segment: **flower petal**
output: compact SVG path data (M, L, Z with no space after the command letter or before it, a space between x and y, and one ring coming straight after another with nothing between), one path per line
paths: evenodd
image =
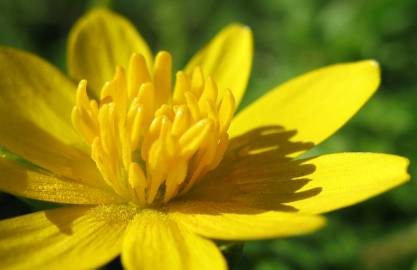
M9 117L10 114L18 114L34 123L43 129L47 133L55 137L68 144L81 144L81 138L73 131L71 123L71 111L74 104L74 99L76 86L55 68L45 61L33 55L11 48L0 47L0 109L5 115L2 114L2 119Z
M235 136L257 127L261 126L278 125L289 131L294 129L296 133L291 141L297 142L309 142L317 144L324 140L340 128L348 120L354 115L376 90L380 82L380 73L378 64L374 61L370 60L353 63L342 64L326 67L306 74L296 78L272 90L239 113L234 119L230 128L230 136Z
M39 212L6 220L0 221L0 269L92 269L100 266L108 262L119 254L124 233L128 223L135 213L124 206L108 206L63 208Z
M210 241L200 237L189 231L172 220L163 214L152 210L145 210L141 214L137 215L133 222L130 224L123 244L122 259L123 266L127 269L158 270L172 269L173 270L196 270L227 269L225 261L215 244Z
M86 79L93 92L99 97L99 92L104 83L112 78L117 65L122 65L126 67L129 61L130 57L134 52L142 54L150 65L152 61L152 54L148 46L132 24L125 18L106 9L94 9L79 19L70 32L68 43L68 68L70 76L77 80Z
M274 210L315 214L326 212L358 203L388 190L403 183L409 179L407 172L408 160L399 156L383 154L361 153L345 153L319 156L309 159L303 159L281 162L268 155L259 155L244 157L234 162L227 161L218 171L211 174L196 187L183 197L188 200L232 204L266 210Z
M341 154L333 154L320 156L306 161L305 164L310 164L316 168L310 175L304 176L311 179L310 181L297 192L302 192L314 188L320 188L321 192L314 196L301 200L297 200L289 204L294 207L305 213L321 213L330 211L355 204L377 195L395 187L407 181L410 177L407 173L407 169L409 162L407 159L399 156L384 154L362 153L345 153Z
M60 178L43 172L39 170L26 168L17 164L16 162L4 159L0 157L0 190L11 194L28 198L58 203L77 204L99 204L118 203L124 201L119 197L115 193L75 182L64 178Z
M244 94L250 74L252 64L253 52L253 42L252 33L249 27L237 24L232 24L226 27L211 40L208 45L196 54L190 61L185 68L187 72L192 72L195 67L200 66L205 74L213 77L222 92L226 89L230 89L234 95L237 105L239 104Z
M172 204L168 211L171 218L182 224L194 232L209 238L227 240L247 240L264 239L297 235L308 233L313 231L324 225L324 219L319 216L315 216L293 213L289 213L277 211L267 211L246 207L239 204L231 203L223 203L196 201L186 201L178 203Z
M0 125L4 128L0 128L0 145L12 152L40 166L63 176L91 183L99 183L101 178L94 164L90 158L88 150L82 139L73 129L70 118L74 100L76 86L66 78L56 69L48 63L33 55L9 48L0 48Z

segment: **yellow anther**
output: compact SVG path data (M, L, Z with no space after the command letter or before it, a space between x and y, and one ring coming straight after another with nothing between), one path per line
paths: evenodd
M96 133L88 126L87 119L84 118L80 108L75 106L72 111L71 117L73 125L80 133L83 137L86 142L90 144L91 144L95 137L96 137Z
M147 160L148 158L149 150L152 144L158 137L161 129L162 123L162 117L155 117L149 127L149 129L144 138L141 149L141 156L143 160Z
M217 167L221 161L226 150L229 144L229 137L227 133L223 133L219 139L218 145L217 147L215 156L213 160L208 169L209 171Z
M94 120L97 119L99 110L98 104L96 100L90 100L90 110L91 116Z
M113 89L114 92L111 93L114 101L114 107L120 119L122 119L125 114L126 114L128 98L126 88L127 86L126 81L126 77L124 68L120 66L119 65L116 69L116 73L114 78L115 86Z
M213 79L204 77L202 70L198 67L189 75L180 70L176 75L175 89L172 89L171 77L172 61L169 52L160 52L156 57L152 72L150 72L143 56L138 54L132 54L127 70L120 66L116 68L115 77L103 85L100 95L100 100L89 99L87 92L87 82L84 80L79 83L76 94L76 102L71 115L73 125L91 146L91 155L106 183L119 195L144 207L148 205L166 202L188 191L203 175L217 166L221 160L228 144L227 130L235 110L235 103L232 93L227 90L219 97L217 86Z
M208 119L203 119L195 124L184 133L181 137L179 141L181 148L181 155L186 157L190 156L196 152L198 148L204 141L212 130L213 128L213 124L212 120Z
M128 169L132 160L132 150L133 148L131 144L130 137L128 131L124 128L119 128L119 130L120 134L119 134L121 149L121 158L123 162L123 169Z
M134 98L130 104L127 114L126 119L126 126L130 131L132 128L133 122L136 116L139 105L138 98Z
M201 116L200 114L200 110L196 96L191 92L190 91L185 93L186 103L190 111L192 117L194 121L196 121L200 120Z
M224 94L223 99L220 105L219 111L220 129L220 133L222 133L226 132L230 124L233 117L233 115L235 111L235 101L233 95L230 90L227 89Z
M98 117L99 126L100 130L100 136L102 145L104 150L108 153L111 151L110 146L113 143L112 138L109 133L113 133L111 123L109 123L110 113L110 105L106 104L104 104L100 109Z
M156 98L156 102L158 107L163 104L167 102L171 95L171 86L172 62L171 55L164 51L158 53L155 60L154 75L154 81Z
M102 144L99 137L96 137L91 145L92 151L92 158L96 163L96 165L99 170L103 176L103 178L109 186L113 188L117 193L121 193L119 187L114 179L115 175L114 174L114 169L106 154L105 153L102 148Z
M195 98L200 98L202 92L204 87L204 78L203 73L200 67L196 67L193 71L191 79L191 92L197 97Z
M142 84L146 83L151 81L150 75L147 67L145 58L140 54L134 53L131 57L130 59L128 71L128 76L127 80L128 84L128 96L130 100L137 95L137 93Z
M190 91L190 82L187 76L183 71L179 71L176 75L176 79L174 91L173 96L173 103L176 104L181 104L185 103L185 92Z
M192 118L189 110L187 106L183 105L179 107L178 108L175 113L175 117L173 123L172 134L176 136L178 136L182 135L191 124L192 122Z
M173 110L172 107L167 105L168 104L163 104L155 113L155 117L164 116L165 116L172 121L174 119L175 115Z
M89 108L89 100L87 94L87 81L82 79L78 85L76 93L76 101L77 105L82 107L85 108Z
M169 135L172 128L172 123L168 116L162 115L161 116L161 123L160 136L160 140L161 138L162 142L165 142L166 139L168 135Z
M111 102L113 101L112 94L113 93L115 92L114 87L115 89L115 81L109 81L104 84L100 94L100 102L101 104Z
M205 101L200 103L202 104L199 106L204 117L206 117L211 119L216 123L216 127L218 123L218 114L216 110L216 106L215 106L214 102L213 102L209 100L203 100Z
M177 159L175 162L175 166L172 166L172 167L166 181L166 187L164 197L162 201L167 202L171 199L178 193L180 186L183 182L187 176L188 164L187 160L183 159Z
M200 100L209 100L215 102L216 102L218 93L216 82L210 77L209 76L204 87L204 91L202 95Z
M144 128L146 119L144 118L146 117L142 106L138 106L136 109L136 114L134 119L133 122L130 134L130 141L132 150L136 150L138 146L140 139L144 134Z
M97 115L97 103L94 101L90 101L87 94L87 84L86 80L81 80L77 88L76 95L76 104L72 111L71 117L73 125L78 129L83 136L87 143L91 144L93 140L97 135L98 130Z
M139 90L137 97L139 103L144 104L145 104L148 110L153 112L156 106L155 105L155 89L153 84L151 83L146 83L142 84Z
M166 116L161 117L161 122L160 135L158 139L153 143L149 151L148 167L151 177L150 187L147 200L148 203L151 203L156 197L160 187L164 180L168 172L168 167L169 157L167 149L166 141L166 137L168 136L171 126L170 120Z
M147 182L146 177L142 169L137 163L133 162L130 165L129 170L128 181L130 185L130 186L133 190L133 193L137 201L141 204L145 204L145 199L147 186Z

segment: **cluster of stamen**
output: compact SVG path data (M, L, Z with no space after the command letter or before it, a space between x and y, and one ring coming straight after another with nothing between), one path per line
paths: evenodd
M89 98L87 94L87 82L84 80L79 83L76 95L76 104L72 113L73 125L91 147L91 155L105 181L116 193L142 206L166 202L188 191L205 174L219 164L228 145L228 130L235 108L234 98L229 90L219 91L213 79L205 76L198 66L190 75L180 70L176 75L175 86L172 88L172 62L170 54L166 52L161 52L156 56L153 70L148 69L144 56L133 53L126 71L123 67L117 67L114 78L102 87L99 101Z

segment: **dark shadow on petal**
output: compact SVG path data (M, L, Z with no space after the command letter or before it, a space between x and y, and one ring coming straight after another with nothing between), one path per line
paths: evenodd
M300 190L312 180L308 177L317 169L311 164L305 164L307 160L299 160L292 158L293 154L313 148L314 144L310 142L294 142L290 140L296 133L295 129L289 131L279 126L269 126L256 129L232 139L229 147L220 165L213 171L207 174L190 192L179 199L181 201L190 201L229 205L229 211L234 212L239 210L233 210L233 204L244 206L256 211L275 210L279 211L294 212L299 210L287 204L288 203L312 197L322 192L320 187L304 190Z
M140 209L133 205L123 204L110 204L106 205L80 206L71 206L63 208L48 210L44 212L49 221L59 228L60 232L70 235L73 234L73 228L76 223L80 224L84 224L84 226L90 226L87 224L96 224L98 229L102 227L128 224L141 209Z
M67 234L68 235L72 235L73 233L73 229L72 229L76 220L85 215L87 211L91 209L93 207L89 207L85 206L87 207L75 207L70 210L68 209L63 208L50 210L44 212L47 219L52 223L57 226L61 233ZM64 210L69 210L67 211Z

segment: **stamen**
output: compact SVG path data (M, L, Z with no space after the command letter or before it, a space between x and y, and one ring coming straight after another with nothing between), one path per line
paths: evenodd
M235 108L234 98L230 90L223 90L221 97L215 82L211 77L206 77L199 66L190 74L181 71L177 72L175 86L172 90L171 74L172 64L171 54L161 51L156 57L153 73L149 71L144 56L133 53L126 71L123 67L117 67L114 78L103 85L99 102L87 96L87 82L84 80L79 83L76 94L76 103L72 112L72 121L74 126L91 147L91 154L105 182L119 195L144 207L155 204L167 202L191 189L204 175L219 164L228 145L228 130Z
M147 67L146 64L145 58L141 55L136 53L134 53L131 58L129 63L128 74L128 96L130 100L137 95L137 93L142 85L146 83L151 81L149 72Z

